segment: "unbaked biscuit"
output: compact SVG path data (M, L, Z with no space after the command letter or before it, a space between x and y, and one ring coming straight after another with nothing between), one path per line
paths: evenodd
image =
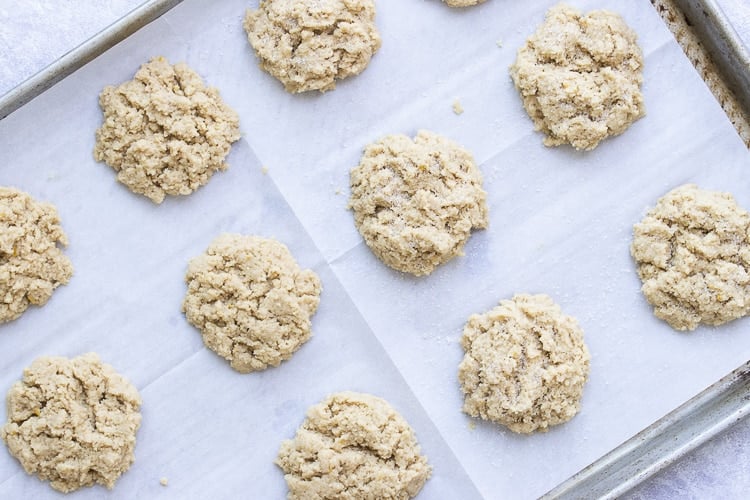
M638 265L638 273L643 283L642 292L654 308L655 315L677 330L693 330L700 324L719 325L746 315L750 312L750 214L737 205L733 197L727 193L703 190L692 184L678 187L663 196L641 222L635 225L631 253Z
M30 304L41 306L49 300L55 288L68 283L73 273L73 268L70 261L63 253L60 247L67 245L68 240L60 224L60 220L56 209L52 204L35 201L30 195L14 188L0 187L0 324L19 318Z
M499 423L518 433L545 432L551 426L568 421L579 411L583 388L588 376L590 356L583 338L583 333L575 319L562 313L559 306L549 296L520 294L502 302L487 313L472 315L465 326L461 340L466 355L459 366L459 381L465 397L463 411L469 415Z
M90 353L71 359L60 357L39 357L24 371L23 379L12 386L7 397L8 422L0 429L0 435L12 455L17 458L28 474L34 474L43 480L49 481L52 488L62 492L70 492L80 488L100 484L112 489L117 479L133 464L136 434L141 422L140 408L141 400L137 390L110 366L101 362L96 354Z
M536 130L540 130L546 135L545 146L556 146L567 143L580 150L591 150L607 137L620 134L645 113L641 91L643 58L634 33L617 13L599 10L583 15L574 8L561 4L548 10L545 21L518 51L517 59L510 69L511 76L522 97L524 107L534 123Z
M363 71L382 43L375 24L375 4L373 0L261 0L257 11L248 10L244 22L244 27L251 45L257 54L261 68L279 80L289 92L296 93L314 90L325 91L335 89L335 81L359 74Z
M224 103L216 89L205 87L201 77L182 62L173 66L161 56L141 66L133 79L117 87L107 86L101 93L99 101L104 117L102 126L96 131L95 160L104 162L117 172L117 179L132 191L144 195L156 203L161 203L167 195L187 195L206 184L214 173L228 168L225 159L233 143L240 138L238 115Z
M462 253L472 230L488 227L486 193L482 188L482 177L470 152L453 142L430 131L420 131L413 140L405 135L390 135L366 147L359 165L350 171L351 193L349 207L353 210L356 226L375 255L391 268L419 276L429 274L439 265Z
M266 369L290 358L311 336L311 317L318 307L321 285L318 277L312 270L301 270L285 245L276 240L235 234L222 234L213 241L205 253L190 261L186 277L188 288L182 307L188 321L200 330L205 345L230 362L233 368L242 373Z
M293 439L282 442L276 463L283 469L289 490L289 500L318 499L408 499L417 495L431 474L431 468L425 456L420 454L420 448L412 429L402 416L384 400L368 394L349 392L341 392L332 395L308 410L307 417Z
M484 2L486 0L443 0L448 6L453 7L467 7L477 5Z

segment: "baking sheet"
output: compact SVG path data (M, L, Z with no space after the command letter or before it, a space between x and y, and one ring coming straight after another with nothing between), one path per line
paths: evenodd
M0 184L16 186L59 206L77 275L43 308L28 311L20 320L0 327L1 387L7 388L36 355L73 355L93 349L136 384L145 398L135 464L110 494L98 487L76 494L94 498L245 496L280 499L285 491L282 473L271 464L280 440L292 436L306 408L334 390L366 390L389 399L411 422L435 469L422 498L533 497L542 494L745 361L750 351L746 320L681 335L654 318L643 298L628 250L631 226L662 193L685 181L732 192L743 206L750 207L748 154L734 130L648 2L571 1L585 10L603 7L620 11L638 34L646 59L644 91L648 115L624 134L588 153L544 148L523 111L507 72L518 46L533 31L552 2L538 2L532 7L496 0L458 12L435 1L378 0L378 26L385 42L367 70L327 94L291 96L258 67L241 29L242 11L258 2L188 0L1 122ZM475 152L489 193L490 229L473 234L464 256L423 279L404 276L381 265L364 246L345 208L349 168L357 163L363 145L388 133L411 133L425 127L453 138ZM92 162L93 132L101 120L95 97L104 85L129 79L140 64L155 54L191 64L240 114L243 137L230 154L231 167L193 195L155 206L116 183L109 167ZM486 310L516 292L547 292L582 323L593 359L580 415L546 434L524 437L463 416L456 376L461 328L469 314ZM313 324L314 338L283 366L260 374L239 375L201 345L200 337L179 312L185 264L223 230L276 236L289 245L298 260L321 274L325 290ZM0 498L58 496L47 486L25 475L14 459L0 453ZM457 97L466 111L457 117L450 107ZM163 475L170 479L166 489L157 483Z

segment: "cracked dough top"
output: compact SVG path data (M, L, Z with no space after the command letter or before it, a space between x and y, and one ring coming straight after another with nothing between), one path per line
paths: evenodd
M385 400L368 394L349 392L341 392L332 395L308 410L307 417L293 439L284 441L281 445L276 463L283 469L288 487L290 500L301 499L408 499L417 495L431 474L426 457L422 455L412 428Z
M499 423L518 433L545 432L551 426L566 422L579 411L583 388L588 376L590 355L583 339L583 333L575 319L562 313L559 306L549 296L520 294L502 302L487 313L472 315L465 326L461 340L466 355L459 366L459 380L465 397L463 411L470 415Z
M737 205L733 197L727 193L703 190L691 184L678 187L662 197L641 222L635 225L631 253L636 261L644 295L654 308L654 314L678 330L693 330L700 324L719 325L746 315L750 312L750 214Z
M335 81L359 74L365 69L374 54L382 43L375 24L375 4L373 0L261 0L258 10L248 10L244 22L249 41L258 56L261 68L279 80L289 92L296 93L314 90L325 91L335 89Z
M206 184L214 173L227 168L225 161L233 142L240 138L238 115L224 103L216 89L205 86L200 76L183 63L172 66L162 57L157 57L141 66L133 79L117 87L107 86L101 93L99 101L104 117L102 126L96 131L95 160L104 162L117 172L117 179L132 191L144 195L156 203L161 203L167 195L187 195Z
M53 488L62 492L70 492L82 487L100 484L111 489L120 475L133 464L136 434L141 422L140 408L141 400L137 390L110 366L101 362L96 354L89 353L71 359L60 357L39 357L24 371L23 379L12 386L7 397L8 420L0 433L11 454L18 459L26 471L48 481Z
M285 245L275 240L236 234L222 234L213 241L205 253L190 261L186 277L188 288L183 307L187 320L201 331L205 345L230 362L231 366L241 373L262 370L270 366L277 366L291 355L311 337L311 317L318 307L321 285L318 277L312 270L301 270Z
M68 283L73 273L73 268L70 261L63 253L60 247L68 244L67 238L60 225L60 221L56 208L51 204L36 201L28 194L13 188L0 187L0 324L19 318L30 304L42 306L49 300L55 288Z
M405 135L390 135L366 147L359 165L350 171L351 194L349 205L354 214L355 224L369 247L384 263L397 270L418 275L428 275L439 265L461 254L473 228L485 228L488 223L486 193L482 187L482 176L469 152L452 141L429 131L420 131L413 140Z
M549 9L545 21L518 51L517 59L510 69L511 76L522 97L524 107L534 123L536 130L540 130L546 135L545 146L555 146L567 143L580 150L591 150L607 137L620 134L645 113L641 91L643 59L641 51L636 41L636 34L618 14L602 10L593 11L585 15L571 7L561 4Z

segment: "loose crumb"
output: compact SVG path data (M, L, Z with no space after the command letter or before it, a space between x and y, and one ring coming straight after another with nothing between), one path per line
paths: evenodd
M341 188L337 188L335 191L335 193L336 195L340 195L342 192Z
M452 106L453 112L457 115L461 115L464 111L464 109L458 99L455 99Z
M163 486L168 486L168 478L166 477L162 477L161 479L160 477L159 483Z
M498 48L502 48L503 47L503 43L502 39L498 39L496 42L496 44Z
M472 431L476 429L476 425L475 421L470 420L468 423L468 429Z
M269 170L267 166L262 166L261 171L264 175L268 173Z

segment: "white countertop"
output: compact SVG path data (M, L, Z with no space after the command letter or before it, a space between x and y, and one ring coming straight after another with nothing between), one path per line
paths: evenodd
M22 2L15 0L0 0L0 24L4 27L0 34L0 96L140 4L142 0L108 0L97 2L78 0L38 0ZM635 499L658 498L744 498L750 489L750 451L746 445L750 440L750 420L746 419L732 427L729 431L713 439L669 468L643 484L627 496ZM721 6L732 20L746 45L750 47L750 8L745 0L720 0Z

